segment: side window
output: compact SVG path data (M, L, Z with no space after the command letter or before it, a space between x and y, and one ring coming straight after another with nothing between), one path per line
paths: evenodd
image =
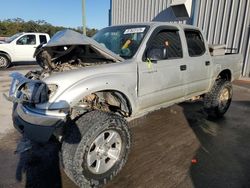
M39 35L39 37L40 43L44 43L43 44L47 43L47 39L45 35Z
M204 54L205 52L205 47L203 39L201 33L199 31L191 30L185 30L185 34L188 48L189 55L192 57L193 56L200 56Z
M24 36L17 40L16 44L21 45L35 45L36 43L36 36L34 35L24 35Z
M160 58L158 54L157 60L158 59L165 59L182 58L182 49L181 40L179 34L177 30L163 30L156 34L156 35L151 42L148 48L148 52L149 51L152 53L159 53L160 51L161 56Z

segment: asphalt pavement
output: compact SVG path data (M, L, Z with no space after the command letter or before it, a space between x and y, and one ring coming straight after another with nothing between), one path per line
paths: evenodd
M39 66L33 63L25 63L27 64L22 63L22 64L14 66L11 67L6 70L0 70L0 119L2 123L0 125L1 125L0 132L0 138L4 136L6 133L7 132L13 130L12 122L10 117L11 111L12 106L11 103L4 98L3 93L8 94L11 82L11 78L8 76L12 73L17 71L23 74L27 73L28 71L33 70L39 68Z
M193 187L197 188L244 187L250 187L250 123L250 89L248 89L250 82L244 81L247 86L235 83L233 101L225 117L219 120L212 119L208 119L202 109L202 101L192 102L186 102L153 112L145 116L130 122L133 138L132 150L127 163L120 173L105 187L110 188L119 187L142 187L172 187L189 188ZM5 187L62 187L67 188L76 187L66 176L60 166L60 154L58 145L51 143L47 145L36 145L29 153L25 153L21 156L14 154L16 144L21 137L12 127L11 119L10 115L11 111L11 104L3 101L2 93L7 91L9 83L7 76L10 71L0 71L0 78L1 82L0 89L0 117L1 121L0 144L0 188ZM28 70L22 69L23 73ZM30 70L35 67L29 67ZM10 70L14 71L15 67Z

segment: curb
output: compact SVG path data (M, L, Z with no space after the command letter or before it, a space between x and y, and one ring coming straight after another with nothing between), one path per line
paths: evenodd
M234 84L233 83L233 87L236 88L243 90L250 93L250 88L248 88Z
M243 81L250 82L250 77L241 77L237 80Z

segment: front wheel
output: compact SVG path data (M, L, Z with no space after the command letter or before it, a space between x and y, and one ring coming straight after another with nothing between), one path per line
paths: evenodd
M65 140L62 146L62 153L64 168L67 175L80 187L97 187L106 183L112 179L122 168L126 163L131 143L130 133L126 121L120 116L109 113L97 111L92 111L80 117L75 123L77 130L71 132ZM77 131L79 131L81 138L78 144L71 141L77 137Z
M205 111L206 111L209 117L213 117L218 118L222 117L226 112L228 109L231 103L233 91L232 90L232 86L231 82L220 79L218 80L216 80L215 83L210 92L205 95L204 100Z
M0 70L3 69L7 69L10 65L10 61L6 55L0 54Z

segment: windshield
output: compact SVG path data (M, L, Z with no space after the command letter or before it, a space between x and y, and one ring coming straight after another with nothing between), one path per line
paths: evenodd
M14 35L10 37L9 36L6 40L5 38L5 42L9 43L16 39L17 38L24 33L18 33Z
M134 55L137 51L147 31L149 26L141 25L129 25L125 26L118 26L108 27L101 30L93 36L94 41L95 40L113 52L117 54L126 59L133 57Z

